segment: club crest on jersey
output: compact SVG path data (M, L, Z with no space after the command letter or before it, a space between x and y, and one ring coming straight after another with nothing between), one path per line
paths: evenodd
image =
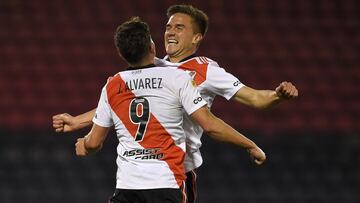
M197 71L189 71L188 73L191 77L193 80L195 78L196 72Z
M191 77L192 78L191 83L193 87L197 87L195 80L195 78L196 72L194 71L190 71L188 72Z

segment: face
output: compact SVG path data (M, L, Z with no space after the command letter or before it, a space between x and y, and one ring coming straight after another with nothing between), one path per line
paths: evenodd
M194 31L193 26L191 22L192 20L190 16L182 13L176 13L170 17L166 26L166 30L164 35L165 45L166 52L172 62L178 62L184 58L193 54L194 54L197 49L198 44L202 37L200 33L195 34Z

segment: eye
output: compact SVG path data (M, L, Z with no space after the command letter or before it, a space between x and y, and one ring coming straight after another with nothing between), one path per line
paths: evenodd
M185 28L183 27L185 26L179 25L177 27L176 25L176 30L181 31Z
M166 25L166 31L170 30L171 28L171 26L170 25Z

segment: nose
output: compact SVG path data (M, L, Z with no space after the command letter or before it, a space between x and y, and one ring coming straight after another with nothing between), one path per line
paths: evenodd
M167 30L166 28L165 34L169 36L171 36L175 35L174 29L172 28L168 28Z

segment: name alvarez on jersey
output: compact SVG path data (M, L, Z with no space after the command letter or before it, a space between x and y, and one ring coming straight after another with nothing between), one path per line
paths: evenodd
M120 85L119 93L121 93L125 91L130 91L142 89L161 89L163 88L162 83L163 78L136 78L131 80L125 81L125 87L121 87Z

